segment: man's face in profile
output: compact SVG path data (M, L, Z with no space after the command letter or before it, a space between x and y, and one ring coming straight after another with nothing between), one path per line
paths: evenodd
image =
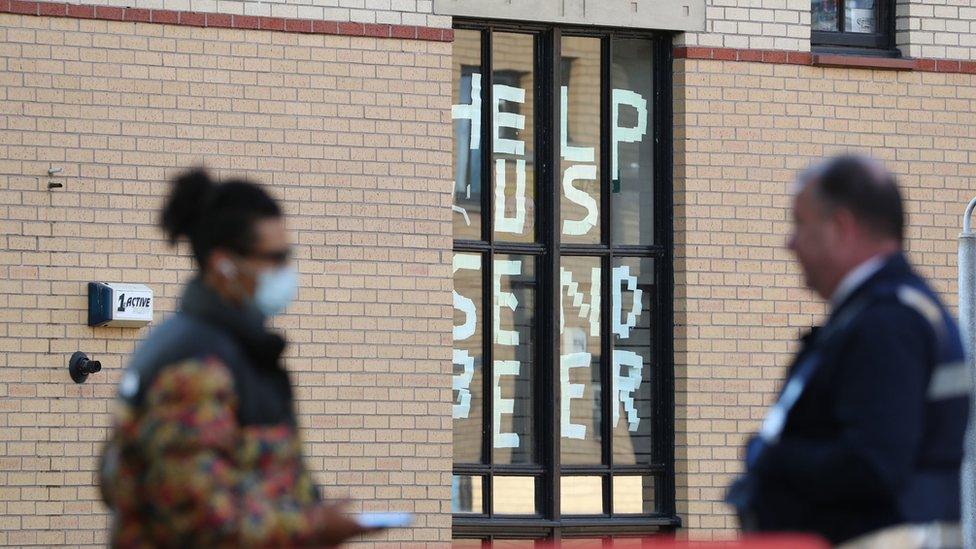
M815 194L815 183L807 183L795 198L793 209L793 230L787 241L787 247L796 255L804 275L806 285L825 299L829 299L832 290L829 286L830 274L836 245L836 232L832 216L825 213L823 204Z

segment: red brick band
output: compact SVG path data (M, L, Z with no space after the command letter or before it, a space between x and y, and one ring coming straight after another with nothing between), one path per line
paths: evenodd
M0 13L77 18L220 28L263 30L298 33L339 35L346 36L408 39L426 41L453 42L454 30L419 26L380 24L368 24L305 19L297 19L169 10L125 8L108 6L20 0L0 0Z
M917 58L913 59L898 59L863 56L854 56L773 50L763 50L697 47L679 47L674 50L674 58L753 62L834 67L899 70L950 73L976 74L976 61L967 61Z

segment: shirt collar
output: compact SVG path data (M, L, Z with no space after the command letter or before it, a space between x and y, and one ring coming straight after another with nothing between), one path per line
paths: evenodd
M865 261L847 273L836 289L830 300L830 305L832 309L836 309L856 290L883 267L887 256L882 254L878 254Z

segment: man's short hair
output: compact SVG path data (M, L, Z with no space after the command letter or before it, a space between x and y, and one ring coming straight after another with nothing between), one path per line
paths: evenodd
M904 240L905 215L901 194L894 176L875 160L857 155L844 155L825 160L805 171L799 181L804 186L813 185L813 191L825 207L825 214L841 207L849 210L860 223L880 236L894 238L900 242Z

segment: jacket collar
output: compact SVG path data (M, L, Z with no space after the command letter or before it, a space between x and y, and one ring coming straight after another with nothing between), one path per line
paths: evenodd
M229 332L242 347L255 364L264 367L277 367L280 357L286 346L285 340L280 336L267 330L265 326L265 317L253 307L236 307L226 301L204 283L199 276L189 282L184 291L181 304L183 313L195 317Z
M838 312L857 298L870 290L870 288L883 281L891 279L899 279L910 274L912 271L911 267L907 259L902 252L896 252L886 258L881 266L877 270L849 292L843 299L836 303L831 316L835 316Z

